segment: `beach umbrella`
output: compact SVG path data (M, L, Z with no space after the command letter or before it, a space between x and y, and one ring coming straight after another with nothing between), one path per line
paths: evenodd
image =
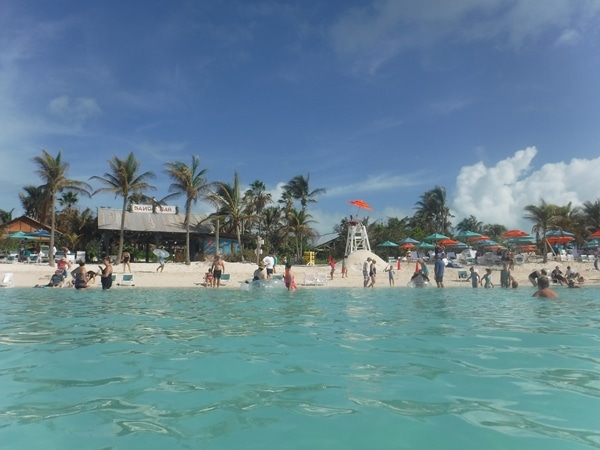
M469 245L465 243L461 242L457 242L456 244L452 245L447 245L446 247L455 250L453 249L457 249L461 250L469 248Z
M481 236L466 239L467 241L472 242L485 241L490 239L490 237L485 235L479 235Z
M600 230L598 230L588 236L588 240L590 238L600 238Z
M27 235L34 239L39 240L49 240L52 234L48 231L43 229L39 229L33 232L27 233Z
M585 248L596 248L600 246L599 243L600 242L596 239L590 239L592 240L588 240L583 246Z
M488 238L489 239L475 241L474 244L478 246L490 246L497 245L497 242Z
M417 246L415 244L411 243L400 244L399 248L404 249L413 249Z
M501 237L506 239L513 238L518 238L530 236L529 235L528 233L517 229L513 229L505 232L501 234Z
M435 233L428 236L423 239L425 241L439 241L445 239L450 239L446 236L441 234Z
M563 244L569 242L573 240L573 237L565 236L552 236L547 238L548 243L553 244Z
M434 249L435 247L435 245L425 242L423 242L418 245L419 250L420 249Z
M531 236L524 236L520 237L508 238L506 240L511 243L515 244L524 243L531 243L535 242L535 237Z
M452 246L458 244L458 241L456 241L452 239L446 238L448 239L443 239L437 242L437 244L445 246Z
M478 233L468 230L467 230L460 233L455 236L456 239L462 239L467 240L480 237L483 236L479 233Z
M17 231L19 232L12 233L6 236L6 238L11 239L30 240L34 240L35 238L28 235L29 234L21 231Z
M406 244L418 244L421 242L409 237L404 238L404 239L397 241L397 244L401 244L399 245Z
M574 237L574 234L566 231L560 230L553 230L546 233L546 238L553 237Z
M377 245L377 247L398 247L398 244L395 243L388 240L389 241L385 241Z

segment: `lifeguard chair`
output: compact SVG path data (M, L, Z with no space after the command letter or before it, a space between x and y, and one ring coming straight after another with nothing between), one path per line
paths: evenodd
M354 252L358 250L366 250L371 251L367 230L361 221L355 219L349 222L348 221L348 226L347 243L346 248L345 255L349 255Z

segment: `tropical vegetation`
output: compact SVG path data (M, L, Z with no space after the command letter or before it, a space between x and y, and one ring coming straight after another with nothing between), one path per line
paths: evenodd
M301 260L305 250L318 250L323 260L330 254L339 259L344 255L348 218L341 219L331 232L329 242L316 246L318 234L313 226L317 224L308 210L327 189L311 186L310 174L293 176L283 187L279 198L274 198L262 180L256 179L245 186L238 172L234 172L232 182L209 181L207 177L208 169L201 167L199 156L192 155L190 164L179 161L166 162L164 172L171 181L167 195L158 201L148 193L156 189L151 181L157 177L152 171L143 171L140 161L132 152L123 158L115 156L108 161L108 171L102 175L92 176L89 181L99 184L95 190L87 183L68 178L69 165L64 161L61 151L55 157L44 150L32 160L42 181L40 185L26 185L18 196L26 216L48 225L52 236L50 245L54 245L55 238L60 245L75 249L83 249L93 255L100 247L100 239L94 211L79 206L80 197L109 192L122 199L118 252L117 258L121 258L125 245L128 250L136 247L136 234L125 232L125 213L134 204L146 204L156 208L170 200L183 199L184 226L185 230L184 263L191 264L190 227L200 225L192 221L192 208L200 202L210 205L215 209L202 220L213 225L217 234L236 241L239 252L227 257L236 260L258 259L261 248L274 248L279 255L286 255L293 260ZM385 241L395 242L407 237L420 240L433 233L442 234L451 237L467 232L479 233L502 243L502 234L507 230L502 224L485 224L472 215L452 224L453 215L447 203L445 186L435 186L422 194L415 203L415 213L411 216L389 218L372 222L368 216L361 219L367 228L372 248ZM572 204L558 205L548 203L543 199L524 208L523 217L531 222L531 229L525 231L533 233L539 243L539 251L545 258L548 253L548 233L557 230L573 233L576 244L583 244L590 233L600 228L600 198L574 208ZM0 210L0 226L13 219L15 209L8 211Z

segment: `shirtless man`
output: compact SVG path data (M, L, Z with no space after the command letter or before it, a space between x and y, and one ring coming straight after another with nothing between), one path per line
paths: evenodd
M218 256L217 256L213 263L212 267L213 277L213 287L220 287L220 284L221 276L225 271L225 267L224 262L221 255L220 255Z
M537 287L538 285L538 290L533 295L533 297L556 298L558 297L556 293L549 288L550 283L548 277L544 276L538 278Z

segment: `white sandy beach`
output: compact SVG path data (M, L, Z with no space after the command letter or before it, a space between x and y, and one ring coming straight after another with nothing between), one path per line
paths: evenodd
M341 278L341 262L337 263L333 279L329 279L330 267L326 265L307 266L301 265L293 266L293 272L299 289L318 289L330 287L341 288L357 288L363 286L362 265L367 257L376 258L378 271L376 289L389 288L388 274L384 270L387 264L373 253L363 250L351 254L347 261L348 277ZM167 263L163 272L156 273L157 263L131 263L135 286L139 287L164 288L168 287L177 288L193 287L203 289L204 276L212 262L192 262L189 266L182 263ZM512 275L519 283L520 288L532 288L527 276L534 270L545 268L550 271L558 264L564 273L568 264L585 278L584 285L600 285L600 272L593 270L593 263L576 261L562 262L549 261L545 264L530 262L515 266ZM0 276L9 272L13 273L14 287L32 287L37 284L47 284L54 270L48 265L22 263L0 264ZM230 273L230 280L222 289L238 289L241 282L251 278L256 267L254 263L225 263L225 273ZM415 263L401 263L400 271L394 264L395 275L394 279L396 288L405 288L415 270ZM446 268L444 280L445 288L468 287L470 283L458 279L458 269ZM304 286L305 274L318 274L325 275L329 280L324 285L314 286ZM493 273L493 282L498 288L500 266L491 266ZM112 267L117 277L117 283L122 279L123 265L116 265ZM98 270L98 264L90 264L86 267L90 270ZM483 274L487 266L478 265L479 274ZM90 288L101 289L99 279ZM276 273L283 273L283 266L279 264L276 268ZM124 289L124 285L113 288ZM430 267L431 273L434 267Z

